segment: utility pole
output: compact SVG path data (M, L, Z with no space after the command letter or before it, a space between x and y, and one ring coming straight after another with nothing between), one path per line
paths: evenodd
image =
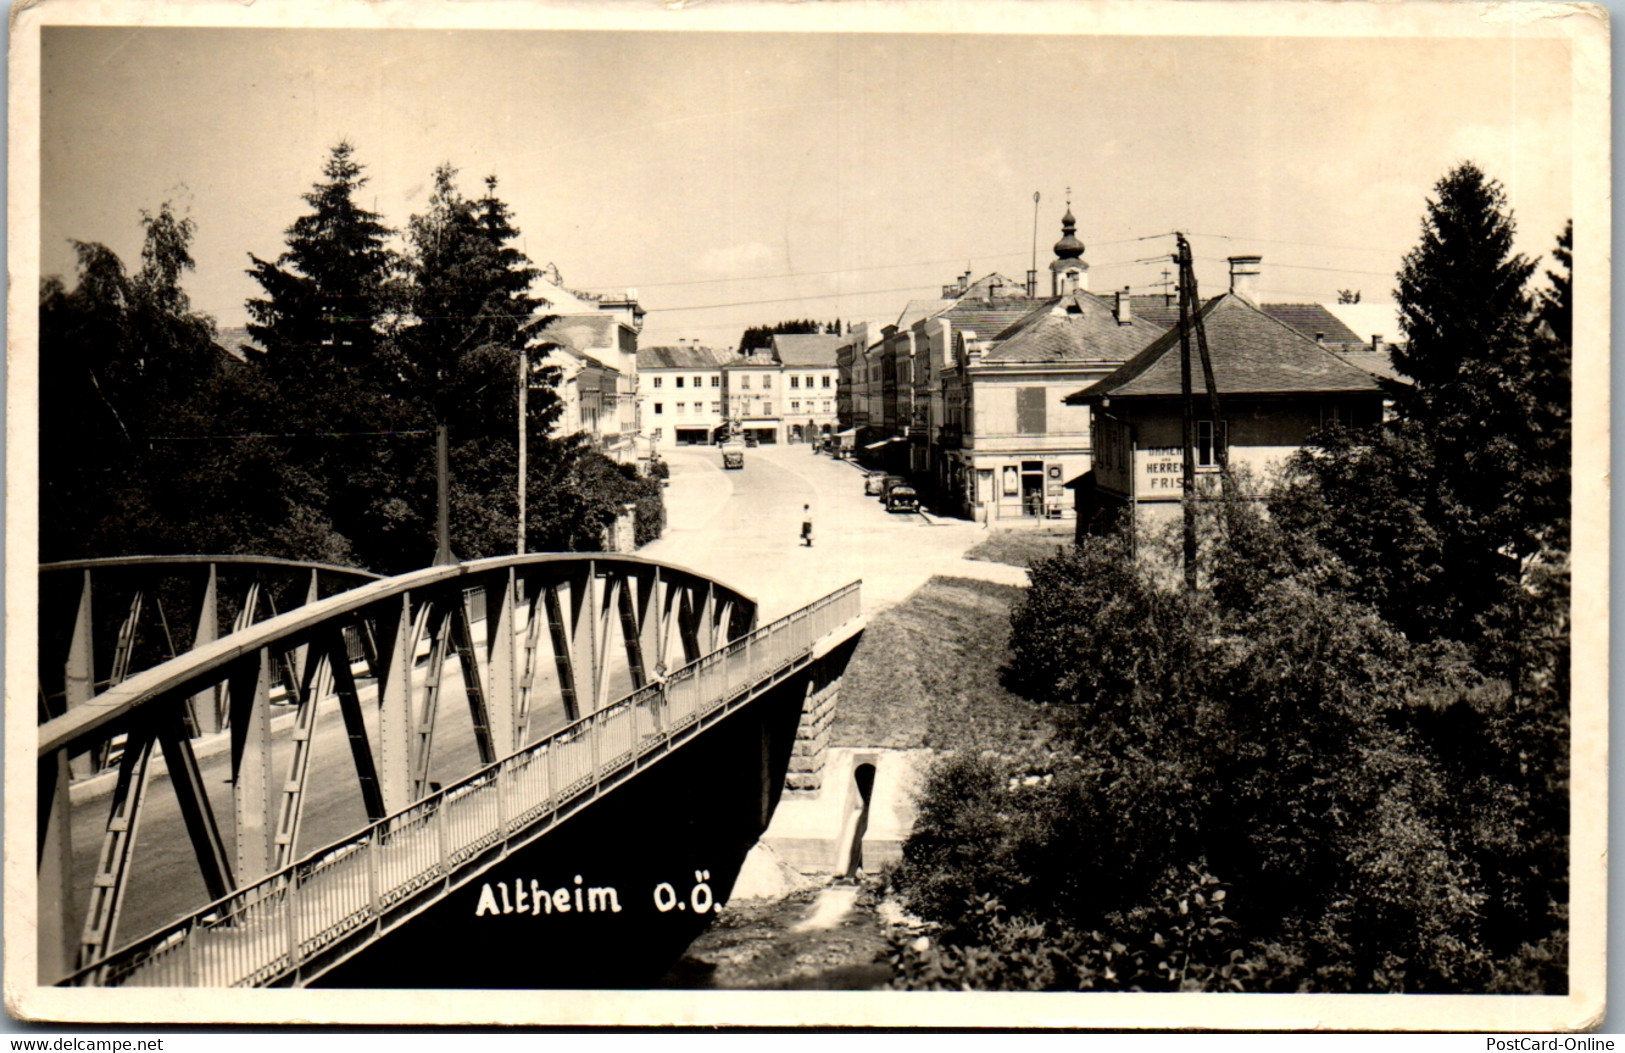
M1178 259L1181 274L1179 308L1180 318L1180 363L1183 437L1182 455L1183 564L1186 588L1193 592L1197 587L1197 532L1195 498L1194 408L1192 388L1190 334L1193 311L1199 306L1192 303L1196 291L1184 279L1191 262L1189 244L1181 233L1177 237Z
M1190 244L1183 234L1176 234L1180 314L1181 374L1184 439L1182 493L1183 501L1185 578L1187 589L1195 590L1197 580L1197 557L1195 471L1195 424L1191 369L1191 334L1194 330L1203 373L1211 420L1214 458L1219 470L1222 490L1227 500L1235 500L1234 482L1228 467L1228 444L1216 381L1204 325Z

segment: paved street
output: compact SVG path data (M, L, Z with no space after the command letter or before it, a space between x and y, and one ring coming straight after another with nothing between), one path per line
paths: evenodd
M862 473L851 463L813 454L806 444L749 448L743 470L725 471L715 447L680 447L665 454L673 472L667 492L668 526L665 537L645 547L640 554L683 565L731 584L759 600L763 622L789 612L854 579L862 579L866 613L900 602L933 574L948 573L1025 583L1024 571L981 563L971 564L961 558L986 533L974 523L945 519L934 525L921 515L887 514L877 498L863 494ZM802 547L799 536L803 503L812 505L815 545Z

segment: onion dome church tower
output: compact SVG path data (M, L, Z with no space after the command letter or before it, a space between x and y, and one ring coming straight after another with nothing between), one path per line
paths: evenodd
M1068 188L1067 201L1067 210L1062 220L1062 238L1053 246L1056 258L1050 265L1052 276L1052 296L1060 296L1079 290L1088 291L1088 265L1082 258L1086 246L1076 237L1076 221L1070 209L1070 188Z

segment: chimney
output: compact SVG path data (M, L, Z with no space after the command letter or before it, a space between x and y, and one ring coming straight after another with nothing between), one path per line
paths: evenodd
M1382 334L1373 334L1371 340L1371 351L1375 353L1380 353L1382 349Z
M1028 270L1026 280L1026 295L1028 299L1036 299L1038 274L1037 270Z
M987 300L990 304L994 299L998 297L1002 289L1002 283L996 278L989 282L987 290Z
M1132 324L1131 290L1130 286L1126 286L1116 294L1116 321L1120 326Z
M960 290L962 294L968 291L971 285L972 271L968 269L963 275L959 282Z
M1256 282L1260 272L1261 256L1249 255L1227 257L1230 268L1230 291L1244 299L1249 303L1257 306Z

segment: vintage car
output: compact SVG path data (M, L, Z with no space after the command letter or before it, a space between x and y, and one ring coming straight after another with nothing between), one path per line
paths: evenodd
M883 504L888 499L893 488L900 486L906 485L906 481L900 476L894 475L885 475L881 481L880 492Z
M888 512L916 512L919 508L919 500L916 491L910 486L903 484L892 487L886 496L886 508Z
M865 473L864 480L864 493L868 496L879 496L882 492L882 485L885 478L883 473L876 471Z
M728 469L743 469L744 455L745 445L737 443L728 443L722 447L723 468Z

